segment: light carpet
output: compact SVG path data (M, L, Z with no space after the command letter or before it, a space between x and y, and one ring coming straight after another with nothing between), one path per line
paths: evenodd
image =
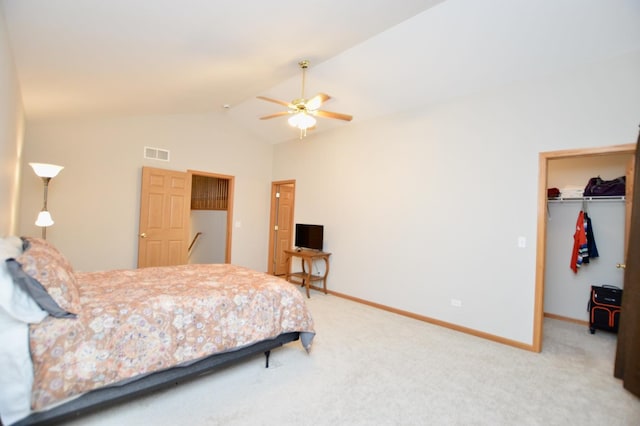
M269 369L264 368L264 357L258 356L184 384L72 421L71 425L282 425L640 425L640 399L627 392L612 374L615 355L616 335L600 331L590 335L587 327L556 320L545 320L543 352L538 354L492 342L314 291L308 303L315 320L317 333L311 353L307 355L298 341L272 351Z

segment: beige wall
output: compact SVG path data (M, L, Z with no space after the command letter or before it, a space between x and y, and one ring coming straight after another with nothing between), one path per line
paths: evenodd
M24 162L37 161L64 165L64 170L51 181L49 192L49 209L56 224L48 230L48 239L58 246L70 259L75 268L84 270L136 267L140 178L142 165L184 171L189 169L235 176L234 222L240 226L233 229L232 262L266 271L272 147L255 141L221 114L150 116L38 122L28 121L25 139ZM40 231L32 223L42 204L42 182L32 173L25 173L22 182L22 194L20 232L26 235L39 235ZM151 146L171 150L170 163L143 159L143 146Z
M16 233L16 221L18 201L18 181L20 172L19 159L22 146L23 129L24 123L21 95L6 29L5 21L2 9L0 6L0 236Z
M631 143L636 141L640 114L640 51L527 83L521 83L437 105L367 122L354 122L333 133L316 135L301 143L296 142L278 145L274 153L274 179L296 179L295 222L325 224L325 249L333 253L328 286L335 291L528 344L532 342L535 272L538 153L544 151ZM526 237L526 248L516 246L520 236ZM451 298L463 302L460 308L451 306Z
M560 189L577 187L584 188L591 177L599 176L606 180L610 180L625 175L626 168L629 158L629 154L621 155L614 155L580 158L554 159L549 162L548 169L547 183L549 188L556 187Z

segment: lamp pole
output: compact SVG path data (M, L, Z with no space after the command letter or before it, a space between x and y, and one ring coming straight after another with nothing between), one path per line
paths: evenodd
M42 179L44 183L44 198L43 211L47 211L48 190L49 183L51 179L51 177L42 177ZM42 229L42 239L46 239L46 232L47 226L43 226Z

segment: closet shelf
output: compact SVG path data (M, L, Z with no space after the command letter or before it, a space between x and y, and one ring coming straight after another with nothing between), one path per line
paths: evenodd
M561 202L569 202L602 201L625 201L625 196L591 196L587 197L558 197L548 198L548 202L552 203Z

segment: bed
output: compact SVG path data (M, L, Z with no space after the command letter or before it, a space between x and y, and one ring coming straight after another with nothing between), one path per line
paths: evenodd
M148 392L168 386L259 353L265 353L267 368L270 350L298 339L308 353L314 336L313 320L298 289L280 278L238 266L225 264L173 266L84 273L74 271L68 261L53 245L42 239L10 237L0 241L0 253L6 259L0 272L0 415L5 426L48 423L67 419Z

